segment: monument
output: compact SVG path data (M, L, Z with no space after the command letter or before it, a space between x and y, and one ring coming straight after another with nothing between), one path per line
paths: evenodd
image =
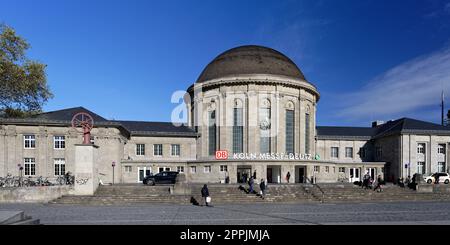
M91 143L90 139L91 135L90 133L94 125L94 120L89 114L85 113L78 113L73 116L72 122L72 127L78 130L81 128L83 135L83 144L75 144L75 181L74 185L75 195L93 195L98 187L98 169L96 165L97 153L98 146Z

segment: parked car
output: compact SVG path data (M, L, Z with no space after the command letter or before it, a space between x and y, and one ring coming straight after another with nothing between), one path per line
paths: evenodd
M144 178L143 180L143 184L147 185L166 184L173 184L176 182L176 178L178 174L178 172L172 171L164 171L166 172L161 172L157 174L153 175L149 175Z
M435 183L435 179L438 174L439 178L439 183L442 183L449 184L450 180L450 175L447 173L436 173L430 176L424 177L425 182L429 184L434 183Z

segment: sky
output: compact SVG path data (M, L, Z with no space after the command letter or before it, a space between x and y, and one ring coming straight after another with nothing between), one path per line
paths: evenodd
M108 119L152 121L170 121L172 112L177 105L170 102L174 91L185 90L194 83L206 65L222 52L237 46L253 44L274 48L291 58L304 73L308 81L316 85L321 95L317 110L317 124L324 126L368 126L375 120L390 120L406 117L440 123L440 109L441 91L445 91L446 110L450 109L450 0L413 0L409 1L357 0L263 0L216 1L200 0L161 1L135 0L0 0L0 22L12 27L32 45L27 55L31 58L47 64L48 83L55 96L43 108L47 111L83 106Z

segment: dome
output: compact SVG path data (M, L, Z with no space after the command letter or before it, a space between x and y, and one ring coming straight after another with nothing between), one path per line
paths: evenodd
M197 80L197 83L202 83L209 80L238 75L260 74L279 75L290 77L306 81L306 79L301 71L293 61L283 54L273 49L260 46L250 45L252 46L243 46L231 49L221 54L212 61L203 71Z

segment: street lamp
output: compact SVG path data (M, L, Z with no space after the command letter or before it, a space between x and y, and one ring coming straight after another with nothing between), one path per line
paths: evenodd
M114 160L112 163L113 172L113 176L112 183L114 186L114 169L116 164Z

